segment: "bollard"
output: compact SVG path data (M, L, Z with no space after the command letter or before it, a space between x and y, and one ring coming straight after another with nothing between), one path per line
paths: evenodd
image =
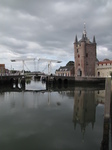
M103 131L103 141L102 139L100 150L109 150L109 129L110 115L110 110L111 96L111 79L109 78L107 78L105 84L105 105L104 116Z
M111 79L110 78L106 78L105 89L105 106L104 117L106 118L110 118L110 108L111 94Z

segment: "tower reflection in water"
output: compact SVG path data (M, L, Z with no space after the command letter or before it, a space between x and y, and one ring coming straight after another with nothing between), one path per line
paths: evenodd
M88 125L91 124L92 129L94 128L95 120L96 111L96 107L99 103L104 104L105 98L105 92L104 90L98 91L93 89L89 89L90 88L86 89L75 89L74 96L74 110L73 115L74 129L76 129L76 126L79 125L81 129L82 135L83 133L83 139L84 137L85 131Z

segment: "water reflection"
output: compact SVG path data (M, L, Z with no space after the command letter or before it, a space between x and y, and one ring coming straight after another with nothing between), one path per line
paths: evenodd
M95 91L91 91L85 90L87 91L75 91L74 102L74 113L73 118L74 126L76 129L76 125L79 124L81 128L81 131L84 135L86 128L86 126L90 123L92 125L92 129L94 127L95 119L96 107L98 103L96 102L95 95Z
M96 118L96 108L98 104L102 104L103 103L104 105L104 98L106 97L103 97L105 92L104 90L98 91L97 92L94 88L92 89L87 88L85 89L81 89L75 90L74 95L74 109L73 116L74 128L76 131L76 126L79 125L81 130L81 132L83 136L84 139L84 135L89 124L91 124L91 128L93 129L95 124ZM100 98L103 93L102 99L100 99Z
M94 150L99 150L101 143L103 135L102 130L103 132L103 116L104 110L105 92L104 88L100 87L90 87L86 88L82 87L72 87L74 86L68 87L50 87L46 89L46 85L39 82L31 81L31 83L26 85L25 90L20 92L16 91L10 91L6 90L0 94L0 123L1 121L0 128L1 133L0 136L0 145L4 150L6 149L11 150L15 149L17 150L22 149L27 150L31 149L54 150L75 150L73 149L82 150ZM38 92L36 91L44 89L45 91ZM17 148L17 144L19 145Z

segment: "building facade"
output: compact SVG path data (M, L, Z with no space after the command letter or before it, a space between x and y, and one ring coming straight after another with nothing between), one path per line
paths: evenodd
M110 77L111 76L110 73L112 73L112 60L106 59L102 60L104 61L97 61L96 64L96 76L103 77Z
M96 56L96 45L95 36L93 36L93 42L92 42L87 38L85 26L84 25L84 30L82 35L82 39L78 41L77 36L76 34L76 36L74 44L74 51L75 67L75 76L95 76L95 72Z
M62 66L57 70L56 70L55 74L59 76L78 76L87 77L91 76L102 77L112 77L112 60L106 59L105 59L102 61L98 61L96 54L96 43L95 36L93 36L93 40L92 42L88 39L86 29L84 25L84 29L82 35L82 37L79 41L76 34L76 36L74 44L74 63L75 61L74 66L74 70L73 67L73 63L70 67L70 65Z
M67 66L62 66L58 69L55 71L55 74L58 76L74 76L74 62L73 61L69 61L66 65Z
M0 64L0 74L4 74L5 72L5 64Z

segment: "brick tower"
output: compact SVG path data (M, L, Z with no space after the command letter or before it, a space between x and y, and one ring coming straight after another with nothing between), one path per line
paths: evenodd
M95 76L95 70L96 54L96 45L95 36L93 36L93 42L90 41L87 37L86 28L84 23L84 30L82 35L82 39L78 41L77 36L76 34L76 36L74 44L74 50L75 66L75 76L83 76L81 77L88 76Z

